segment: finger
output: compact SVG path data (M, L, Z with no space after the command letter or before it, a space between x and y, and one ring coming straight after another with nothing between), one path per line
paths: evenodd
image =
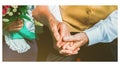
M71 45L73 45L72 42L68 42L68 46L67 44L66 49L70 50L68 49L72 47Z
M70 36L65 36L63 39L63 41L79 41L81 39L75 36L76 35L72 35Z
M59 23L58 26L59 31L60 35L60 38L64 38L62 37L67 36L69 35L69 32L66 25L63 23Z
M68 42L67 45L64 45L63 48L64 49L70 50L74 48L71 46L75 45L71 42Z
M59 51L59 53L64 55L65 53L65 49L64 51L63 49Z
M79 52L74 52L70 50L66 50L65 52L65 56L66 54L68 56L77 54Z
M68 50L62 50L58 53L65 55L66 56L72 55L72 51Z
M63 37L64 31L63 31L61 23L59 23L58 26L60 37L61 39Z
M81 48L78 48L74 50L73 53L77 54L80 49Z
M77 50L72 51L72 53L71 54L69 53L68 55L74 55L79 53L77 52L81 49L79 48L75 49Z
M18 31L22 28L21 27L11 26L10 28L10 26L6 29L9 31Z
M67 47L68 47L70 43L68 42L63 45L63 49L67 49Z
M8 26L11 27L15 27L17 22L15 21L13 22Z
M73 55L73 52L70 50L66 50L65 53L66 57L67 56Z
M70 49L68 50L72 50L73 51L78 48L81 47L84 41L79 41L81 42L75 42L73 46L68 48Z
M16 28L15 31L17 31L21 30L21 28Z
M72 55L74 55L78 54L77 50L76 52L73 52Z
M18 24L20 25L16 25L15 28L22 28L23 26L23 24Z
M58 48L62 48L63 45L65 45L65 42L62 42L61 40L57 42L57 46Z
M79 48L78 48L74 51L79 51L81 49Z
M9 31L18 31L22 28L11 28L13 29L9 29Z
M23 26L23 24L21 20L17 21L19 20L15 21L12 23L12 28L18 28Z
M78 41L80 42L76 42L72 47L71 50L74 50L81 47L83 45L84 41Z
M52 31L54 36L57 41L59 41L60 37L60 35L56 26L52 28Z
M75 44L73 42L70 42L70 47L71 47Z

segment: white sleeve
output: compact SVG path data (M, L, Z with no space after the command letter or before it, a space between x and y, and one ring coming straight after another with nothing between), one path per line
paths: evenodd
M118 37L117 24L118 26L118 15L117 17L118 13L116 9L114 12L113 12L104 20L99 21L99 22L92 27L84 31L87 35L89 40L89 45L88 43L89 46L97 43L104 42L104 43L111 42L116 38Z
M50 11L56 19L57 20L60 22L62 22L62 19L61 14L59 8L59 6L58 5L52 6L54 5L49 5L48 7Z

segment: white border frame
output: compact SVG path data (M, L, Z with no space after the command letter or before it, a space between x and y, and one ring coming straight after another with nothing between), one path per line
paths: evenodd
M53 63L49 62L3 62L2 59L2 5L118 5L118 27L119 28L120 23L119 22L120 22L119 19L120 19L119 16L119 11L120 13L119 7L119 3L120 1L118 0L0 0L0 16L1 14L0 19L0 23L1 21L0 28L0 33L1 31L0 38L0 42L1 40L0 45L0 50L1 48L0 53L0 58L1 62L0 67L27 67L25 66L33 67L38 66L36 67L40 66L41 67L41 66L45 67L47 66L51 67L49 66L56 67L60 67L71 66L71 67L75 66L79 67L77 66L81 67L80 66L88 67L92 66L90 67L97 67L95 66L100 67L104 67L108 66L111 67L115 66L113 67L118 67L119 63L119 58L120 60L119 55L120 57L119 53L120 55L119 51L120 49L118 48L118 62L51 62ZM119 42L120 42L118 37L118 46L119 48ZM119 29L118 29L118 33L120 32ZM119 33L118 36L119 38Z

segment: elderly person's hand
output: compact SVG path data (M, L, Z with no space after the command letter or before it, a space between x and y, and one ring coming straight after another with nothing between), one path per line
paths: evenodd
M58 49L58 45L57 47L56 44L60 39L60 35L58 29L58 25L59 23L54 17L49 10L48 6L44 5L45 6L36 6L36 7L32 12L33 17L37 20L41 22L43 24L48 27L52 35L53 39L53 43L56 49Z
M62 23L59 23L58 28L58 29L60 36L60 40L56 42L58 43L54 45L56 46L54 47L57 47L60 54L62 54L66 56L71 55L77 54L79 49L78 47L75 51L74 49L74 51L66 49L73 46L73 42L71 41L66 41L68 42L63 41L63 37L67 36L66 37L72 36L71 35L66 24Z
M6 30L9 32L13 32L18 31L23 27L23 21L19 19L13 22L8 26Z
M70 34L68 30L66 25L64 23L60 22L57 27L58 28L56 28L59 34L59 38L56 42L55 40L53 41L57 43L54 43L54 48L58 50L59 51L65 43L66 45L67 43L68 42L63 42L62 38L65 36L69 36ZM57 33L55 32L53 32L53 34ZM53 27L55 26L51 27L51 28L55 28ZM54 35L54 36L55 36L56 35Z
M66 42L71 42L72 41L73 42L73 46L68 48L67 49L75 51L74 50L78 49L76 48L81 48L79 47L86 45L88 42L88 38L86 34L87 33L82 32L80 33L78 33L74 35L68 37L64 37L63 40Z

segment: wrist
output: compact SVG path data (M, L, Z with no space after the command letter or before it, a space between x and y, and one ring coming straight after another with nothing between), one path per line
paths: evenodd
M83 34L85 45L88 45L89 41L87 34L84 32L82 32Z
M49 24L50 24L58 26L59 22L54 18L55 17L51 15L51 16L48 17L48 20Z

